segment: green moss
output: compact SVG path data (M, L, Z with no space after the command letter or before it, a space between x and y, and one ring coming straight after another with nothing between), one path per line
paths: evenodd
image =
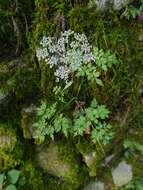
M34 121L36 113L36 107L33 105L30 106L22 109L21 115L22 115L21 121L21 125L23 132L23 137L26 139L31 139L33 137L34 133L34 128L33 130L32 125Z
M82 158L86 165L88 169L89 175L90 176L92 177L97 175L97 172L101 166L101 162L105 155L100 151L98 151L97 147L93 144L89 141L91 140L80 139L76 145L76 147L78 151L82 156Z
M105 51L109 49L116 54L119 60L119 64L114 67L110 72L101 75L104 83L104 87L92 89L88 93L89 98L95 95L100 103L108 105L111 112L111 120L117 125L114 129L116 137L115 141L109 147L105 147L105 155L99 152L96 147L91 144L87 139L78 141L71 138L64 140L62 136L59 137L61 142L58 142L56 149L59 153L60 160L70 166L70 172L64 172L65 180L61 177L54 177L50 175L46 177L38 170L33 166L33 160L29 163L25 163L25 173L29 182L29 189L42 189L61 190L80 189L82 184L86 182L90 176L100 177L113 187L109 169L100 167L103 158L110 154L115 153L115 158L110 165L112 167L116 162L116 158L121 159L126 151L123 146L124 139L133 139L142 144L143 108L142 99L142 95L138 93L138 89L143 83L143 63L142 59L143 55L143 35L142 22L137 21L137 19L128 21L124 18L121 19L121 15L124 10L117 12L98 13L94 8L88 8L86 5L86 0L82 3L80 0L72 1L67 1L59 0L54 2L45 0L27 1L26 4L23 0L19 0L9 5L9 1L3 1L1 14L2 18L1 20L0 39L2 39L2 49L0 59L13 59L17 46L19 50L23 48L28 56L22 55L23 60L19 59L9 62L2 61L0 65L0 87L10 99L9 103L3 101L4 106L0 106L0 119L5 122L9 121L12 125L12 128L6 125L0 124L0 141L7 135L7 144L0 143L0 170L4 170L13 167L13 161L22 158L23 152L20 144L22 142L24 149L28 149L24 143L20 125L20 115L23 104L31 104L35 100L36 104L39 100L40 95L52 102L53 98L52 93L53 80L47 67L43 65L39 66L35 59L35 49L38 47L39 41L43 35L58 36L63 29L59 20L59 16L63 15L65 19L65 26L77 32L86 33L92 45L104 49ZM135 177L142 176L142 157L138 151L132 152L132 150L128 159L133 166ZM32 138L27 128L30 124L31 118L22 113L22 126L24 130L24 137ZM88 159L95 152L95 160L91 163ZM18 28L14 27L11 21L13 15ZM29 150L27 158L23 157L25 160L31 156ZM55 167L61 163L57 161ZM21 35L16 35L18 30ZM31 146L33 142L28 141ZM87 89L82 89L86 93ZM18 141L16 135L16 131L18 136ZM50 78L49 82L46 78ZM45 179L46 185L43 183Z
M1 122L0 127L0 170L4 171L3 170L15 167L17 160L20 160L23 154L23 150L21 148L20 144L18 140L15 132L14 129L11 128L13 127L6 124L2 124Z
M69 186L69 190L71 188L76 189L80 186L86 181L86 171L83 165L81 168L79 158L76 156L78 156L72 146L66 141L65 140L63 144L63 141L58 141L54 143L50 143L49 145L44 145L43 147L39 147L38 149L38 153L36 157L37 157L38 163L44 170L46 172L60 179L61 179L61 188L66 187L64 186Z
M6 151L11 152L12 152L16 144L17 140L17 138L14 130L10 128L7 128L9 127L5 124L0 124L0 150L6 152Z
M32 189L37 190L46 190L47 188L45 183L44 185L44 180L43 180L44 178L41 172L37 169L35 167L33 163L29 161L27 161L24 165L23 169L22 170L25 176L26 176L27 186L29 187L26 187L30 190L34 190Z

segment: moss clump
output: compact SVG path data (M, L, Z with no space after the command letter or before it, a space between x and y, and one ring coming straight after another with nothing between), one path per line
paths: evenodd
M77 162L77 158L75 154L72 151L71 146L68 145L58 141L59 142L50 143L49 145L45 145L40 147L38 147L36 156L38 163L39 166L46 172L60 179L61 179L61 187L69 185L71 188L75 189L81 185L84 179L83 177L84 173L84 170L81 168L79 168L79 163Z
M96 176L97 172L97 171L101 166L101 162L104 156L105 155L101 152L99 152L95 145L91 143L91 142L87 140L81 139L76 145L76 147L79 152L82 156L82 159L85 163L88 169L89 175L89 176L94 177L92 176Z
M7 128L9 127L5 124L0 124L0 151L8 152L12 152L15 147L17 142L17 138L14 130L10 128Z
M45 190L47 189L47 185L44 182L44 175L43 177L42 172L39 171L31 161L27 161L21 169L23 173L26 178L27 184L27 189L32 190Z
M18 154L16 155L17 150L16 152L17 142L18 142L17 139L15 131L6 124L2 124L1 122L0 127L0 170L4 170L9 168L12 167L13 167L14 160L18 157L20 158L20 152L22 151L18 151Z

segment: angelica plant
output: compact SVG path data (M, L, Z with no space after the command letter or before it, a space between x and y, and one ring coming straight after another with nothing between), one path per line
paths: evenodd
M109 51L105 52L95 47L93 48L89 43L87 38L84 34L80 34L70 30L61 33L60 37L57 39L53 37L46 37L44 36L40 42L40 47L36 51L36 55L38 59L39 63L47 65L49 70L53 73L54 79L56 83L54 81L51 91L53 95L52 99L54 103L46 102L42 102L40 107L37 111L37 119L33 125L35 132L35 137L36 142L43 143L48 136L53 139L56 134L60 133L66 136L70 135L74 137L88 135L93 143L97 144L104 145L108 144L113 137L112 126L106 122L106 118L108 120L109 112L105 105L99 105L95 98L96 97L91 96L90 100L93 100L87 104L83 105L79 105L80 110L76 104L75 109L73 104L81 101L77 101L83 96L86 100L86 94L83 89L90 89L96 88L97 85L103 86L103 83L101 79L101 74L109 69L112 65L117 63L116 56ZM51 80L49 77L49 81Z

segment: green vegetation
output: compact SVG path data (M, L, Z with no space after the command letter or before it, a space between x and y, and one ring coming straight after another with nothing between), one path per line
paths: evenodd
M101 181L110 190L118 190L143 190L142 173L143 137L143 13L143 0L134 0L120 10L109 9L102 11L97 10L95 5L89 5L89 0L31 0L27 1L21 0L0 0L0 122L0 188L6 190L14 189L43 190L84 190L90 181ZM116 187L111 174L112 169L117 166L121 160L125 160L132 166L133 178L129 183L121 187Z
M24 186L25 182L25 180L24 176L21 176L21 172L19 170L13 169L9 171L8 170L7 174L4 173L0 174L0 188L3 190L3 189L10 190L15 190L17 189L16 186Z

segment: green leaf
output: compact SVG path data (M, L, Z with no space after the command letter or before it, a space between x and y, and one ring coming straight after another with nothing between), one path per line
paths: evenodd
M21 178L20 176L19 183L18 181L19 186L24 186L26 183L26 179L23 175Z
M96 99L94 98L91 103L91 107L96 108L98 104Z
M103 86L103 84L101 80L97 78L96 77L96 82L98 85Z
M16 186L14 185L8 185L6 189L7 190L17 190Z
M4 172L3 174L0 174L0 190L2 188L5 176Z
M11 170L7 173L8 181L10 184L16 184L16 183L18 180L21 173L19 170L13 169Z

